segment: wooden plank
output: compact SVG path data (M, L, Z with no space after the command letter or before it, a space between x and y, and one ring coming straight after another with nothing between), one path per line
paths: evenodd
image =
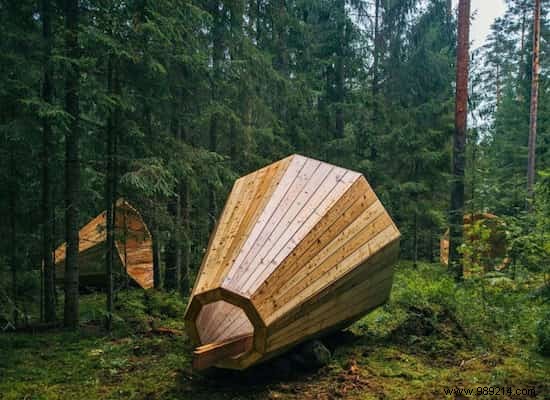
M253 335L243 335L226 341L217 343L213 343L201 346L195 349L193 353L193 368L200 370L213 366L220 361L231 357L235 357L252 349Z
M104 211L97 216L81 228L79 232L79 253L85 251L102 243L106 240L106 232L105 228L106 224L106 215ZM66 255L66 243L62 243L54 252L54 259L56 264L64 262Z
M299 299L308 294L300 295L300 293L307 293L308 286L320 279L328 280L327 272L334 268L352 254L361 246L389 224L389 216L385 214L382 205L377 201L368 208L354 221L349 225L326 246L320 251L292 277L285 284L279 291L273 293L263 304L259 305L259 310L262 315L271 315L278 309L287 305L294 298Z
M286 171L279 186L272 196L266 207L263 211L247 239L233 265L224 281L222 286L229 290L238 291L238 288L232 284L237 281L241 275L245 273L250 266L250 259L255 256L264 244L287 208L289 203L293 201L296 195L307 182L308 179L320 164L320 162L313 163L302 157L295 157Z
M303 335L301 335L293 341L287 342L284 344L278 344L270 348L267 352L262 355L262 362L270 359L285 352L296 345L316 338L320 338L334 332L344 329L360 319L374 309L383 305L384 303L375 304L370 308L362 309L347 319L336 323L336 324L327 326L319 330Z
M329 269L322 275L322 279L308 279L304 290L292 297L266 319L267 324L268 322L276 319L306 299L322 291L325 287L330 285L337 281L354 268L362 263L381 249L386 245L399 238L399 234L395 232L393 226L389 226L372 239L348 255L338 264Z
M230 358L226 358L220 361L216 365L217 367L238 370L243 370L256 363L263 359L264 354L257 351L253 349L237 357Z
M378 291L374 293L370 292L362 293L346 301L349 303L334 305L320 308L328 314L324 316L316 315L316 318L310 318L306 321L301 321L294 326L288 328L273 335L269 336L266 351L270 352L282 347L292 344L303 342L307 337L316 335L333 326L342 326L344 321L352 320L357 318L357 316L364 316L366 313L383 304L388 300L392 285L393 277L390 277L378 282Z
M152 243L152 237L139 212L127 202L119 198L117 202L117 208L115 214L115 246L121 263L124 267L129 276L143 288L148 289L154 286L153 260Z
M237 318L239 309L233 305L222 300L221 300L203 306L199 315L205 315L201 319L201 325L197 324L197 328L201 339L201 343L206 343L216 341L215 331L220 324L221 324L234 313Z
M326 212L339 200L342 195L346 191L356 178L354 174L342 172L341 170L334 170L327 179L334 179L334 185L324 185L319 194L322 199L320 202L312 202L308 203L308 207L304 207L303 214L298 217L299 229L286 229L283 236L279 241L282 246L273 247L270 252L265 258L269 259L275 267L269 275L261 275L254 278L255 279L243 288L251 294L255 292L260 284L264 282L278 269L291 253L299 250L305 239L324 217Z
M376 200L373 191L365 192L367 188L365 179L359 179L354 181L352 185L341 198L310 231L306 237L302 240L273 273L256 291L252 297L253 303L259 306L265 302L267 298L287 284L290 279L319 252L323 250L344 228L350 224L368 207Z
M254 199L246 189L259 182L255 179L260 175L266 174L271 170L277 171L272 180L265 183L274 187L268 190L266 194L270 194L272 190L279 185L279 178L282 173L289 168L289 164L294 160L294 156L290 156L270 166L239 179L235 184L226 203L218 224L214 232L211 237L207 252L203 260L195 286L192 292L193 294L206 291L212 289L216 286L216 279L220 279L225 275L228 268L234 260L233 255L234 251L241 247L233 243L237 233L233 233L233 237L230 241L227 233L233 229L239 229L241 220L238 217L243 214L243 210L249 210L249 203ZM220 259L225 260L223 270L218 272L218 268L220 264ZM261 204L269 200L270 195L266 198L257 199ZM229 257L231 263L226 263ZM247 236L242 235L244 239ZM243 228L247 228L245 224Z
M267 171L265 169L260 173L254 174L247 177L246 187L243 194L243 198L238 208L232 217L231 223L226 228L226 230L219 232L221 242L223 243L223 247L216 258L211 261L213 268L209 278L209 288L219 287L220 277L225 277L227 269L231 266L223 261L229 258L234 258L230 251L234 251L237 247L241 239L238 235L239 230L248 228L243 223L248 213L260 200L255 195Z
M240 369L260 361L290 345L338 327L386 301L390 293L393 276L392 266L398 256L399 231L366 180L357 173L299 156L293 156L280 174L269 166L260 174L254 173L247 176L250 181L242 184L237 194L234 187L228 203L233 203L225 218L226 208L209 246L209 254L205 258L200 279L207 282L207 286L195 286L190 309L186 315L186 324L191 335L211 344L230 341L245 334L252 335L250 348L245 354L225 355L215 361L218 366Z
M233 215L238 211L240 204L245 193L243 189L246 183L245 178L240 178L235 183L232 189L219 219L209 240L206 253L201 264L192 292L193 295L212 289L209 284L209 275L216 266L213 260L219 257L218 252L223 251L226 244L220 233L225 231L227 225L231 223Z
M279 292L277 297L273 297L271 302L266 303L266 306L272 305L274 307L265 312L274 312L276 308L282 307L295 298L298 301L312 291L314 287L322 286L325 282L331 282L330 278L337 277L334 272L339 269L345 274L343 265L350 265L355 262L357 264L364 260L360 260L361 255L356 255L353 260L346 260L350 257L362 246L387 226L388 220L388 216L382 213L378 214L373 213L364 221L358 220L358 225L351 228L356 228L358 232L352 232L350 236L346 237L342 235L335 239L332 246L328 246L296 275L292 280L288 282L283 291Z
M235 273L235 268L241 263L243 259L250 251L255 244L258 237L261 234L272 217L272 215L288 190L295 180L302 169L306 161L304 157L295 156L284 172L274 191L272 191L265 206L256 221L252 221L253 226L249 233L247 238L233 264L233 268L230 269L224 283L231 280Z
M239 288L239 292L245 294L253 282L257 279L264 280L278 265L273 259L278 252L287 244L290 239L303 224L304 220L314 212L326 196L323 184L325 180L335 167L326 164L320 166L297 197L296 199L286 211L283 217L278 222L276 227L272 232L268 240L269 245L264 245L250 263L254 268L241 276L239 280L233 284ZM331 190L337 182L332 185L326 185Z
M153 286L152 243L150 234L139 212L125 200L119 199L116 204L115 223L115 244L120 264L125 267L129 276L142 287L147 289ZM105 254L106 228L106 213L102 212L79 230L79 257L80 273L81 277L94 276L94 284L101 283L100 277L106 275L102 265ZM63 244L56 249L54 254L57 274L63 277L66 246ZM124 232L129 234L124 244ZM86 284L85 278L82 283Z
M340 168L335 168L329 174L317 190L295 218L292 226L290 225L284 230L277 241L277 245L273 245L267 254L262 257L263 262L267 263L268 267L261 274L259 268L250 275L241 290L249 296L255 292L262 283L266 281L273 272L280 267L283 261L309 233L314 226L318 224L325 214L338 200L356 178L353 173L349 173L345 170ZM315 200L313 196L317 197Z
M208 314L208 319L196 324L201 337L201 342L204 343L219 341L225 338L233 336L236 332L247 333L253 332L254 328L251 322L248 318L244 310L232 304L222 301L218 301L204 306L200 314Z
M388 259L378 266L377 271L360 281L350 279L346 284L331 290L330 294L318 298L295 311L291 317L287 316L269 327L269 331L267 351L274 351L277 347L301 340L301 336L313 334L317 331L321 331L332 325L341 325L341 321L349 320L351 316L360 314L362 310L365 312L385 302L389 296L393 278L392 264L395 260Z
M238 319L234 320L221 332L220 336L220 340L224 340L229 338L247 333L253 333L254 329L252 325L246 317L245 319Z
M286 325L308 314L313 309L326 302L339 293L350 290L358 284L366 280L379 271L392 265L398 259L399 242L397 240L388 243L375 254L355 268L349 270L347 274L306 298L302 300L292 308L283 313L275 314L269 317L267 321L269 332L273 332Z
M293 322L281 325L279 330L270 332L267 347L268 351L300 339L303 336L309 335L322 330L327 327L348 319L362 310L368 310L386 301L389 295L393 278L393 270L386 266L370 277L359 283L354 287L339 293L335 296L328 298L326 302L318 305Z
M222 267L220 268L214 280L215 282L219 282L225 275L236 259L236 251L240 250L243 244L248 237L259 215L264 209L270 199L272 194L280 184L282 177L291 162L292 158L288 158L271 166L272 167L267 169L261 180L254 195L254 199L246 210L246 214L238 229L235 233L227 252L225 254L221 263Z
M239 334L250 333L254 332L254 328L243 310L235 308L228 312L224 319L216 325L214 330L211 334L209 339L204 342L213 341L218 341L235 336Z

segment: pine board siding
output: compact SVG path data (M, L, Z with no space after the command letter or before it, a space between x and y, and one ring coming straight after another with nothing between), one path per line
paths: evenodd
M388 300L393 280L393 265L398 258L400 232L364 177L359 173L299 155L292 155L236 181L212 236L192 293L185 318L189 336L197 347L194 364L198 369L214 365L225 368L242 369L263 361L303 341L346 326Z
M153 260L151 235L139 212L125 200L119 199L116 204L115 219L115 245L118 255L115 259L116 266L122 271L126 268L129 277L145 290L153 287ZM105 282L105 269L104 260L106 252L106 215L105 210L79 230L79 255L78 259L80 272L80 284L86 286L103 286ZM64 243L54 251L56 274L56 279L62 282L64 275L64 271L66 244Z

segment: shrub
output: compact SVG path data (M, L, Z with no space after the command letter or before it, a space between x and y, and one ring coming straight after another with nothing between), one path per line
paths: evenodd
M546 357L550 357L550 310L547 310L537 324L536 333L538 341L538 349L539 353Z

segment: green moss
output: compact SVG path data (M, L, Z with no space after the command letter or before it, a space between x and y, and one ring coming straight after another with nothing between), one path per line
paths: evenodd
M267 379L254 369L245 374L219 373L213 377L196 375L190 371L191 346L184 335L170 337L151 334L151 327L162 326L183 330L184 303L177 295L131 290L118 293L114 333L107 335L100 327L103 316L104 296L97 294L83 296L81 305L83 325L78 334L59 331L36 334L0 334L0 396L1 400L38 399L87 399L177 399L181 400L342 398L349 399L422 399L445 398L443 388L456 386L466 388L502 385L518 388L534 387L541 396L550 392L547 377L550 361L537 353L540 322L544 317L544 298L531 295L534 287L540 286L539 280L498 283L471 280L457 286L438 265L420 265L416 270L407 264L397 267L391 301L351 326L349 335L331 339L337 343L331 363L321 370L302 374L290 379L278 376L271 366L267 367Z

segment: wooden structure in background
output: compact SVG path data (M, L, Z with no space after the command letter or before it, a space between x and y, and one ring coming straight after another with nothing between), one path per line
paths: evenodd
M489 213L479 213L475 214L464 214L464 243L472 242L479 239L471 229L472 224L482 220L483 225L490 230L490 236L488 240L490 245L489 251L485 254L476 255L476 262L483 264L482 260L499 260L499 264L493 267L498 270L505 268L511 261L507 256L507 246L505 230L503 223L497 216ZM444 265L448 266L449 248L449 230L448 228L440 240L440 262ZM491 266L483 265L485 270L489 270Z
M188 334L196 345L194 366L199 369L214 365L234 369L243 369L269 358L301 342L347 326L387 300L392 286L393 266L398 257L400 232L362 174L298 155L293 155L241 178L236 181L211 239L195 283L185 317Z
M115 217L115 241L118 257L115 257L115 264L120 272L126 270L128 276L144 289L153 288L153 259L151 235L138 211L123 199L119 199L116 204ZM104 211L79 230L79 256L80 284L86 286L105 286L106 226L106 212ZM54 256L57 282L62 282L64 277L66 244L64 243L55 250Z

